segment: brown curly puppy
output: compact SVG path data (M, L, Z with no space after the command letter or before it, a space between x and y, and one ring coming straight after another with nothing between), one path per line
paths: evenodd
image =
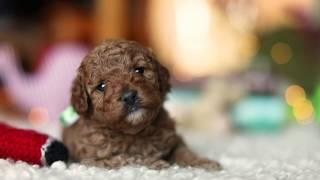
M69 149L73 159L88 165L111 168L117 168L127 165L142 165L156 169L167 167L171 164L175 163L182 166L187 166L200 167L212 170L217 170L221 168L218 163L204 158L200 158L189 150L181 138L176 134L174 122L163 108L166 93L170 90L169 77L169 73L157 60L155 56L151 51L132 41L118 40L107 40L97 47L86 56L83 61L73 85L71 102L75 109L80 115L80 119L74 125L64 130L63 140Z

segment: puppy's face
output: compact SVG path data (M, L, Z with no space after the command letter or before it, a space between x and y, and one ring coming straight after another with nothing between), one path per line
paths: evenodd
M111 41L106 41L96 48L86 56L79 69L79 72L74 82L72 90L72 104L76 110L80 115L85 116L87 120L98 128L106 128L129 134L133 134L137 133L150 124L157 116L165 98L165 94L169 91L170 86L168 82L169 76L168 72L164 67L160 65L151 51L132 41L113 40Z

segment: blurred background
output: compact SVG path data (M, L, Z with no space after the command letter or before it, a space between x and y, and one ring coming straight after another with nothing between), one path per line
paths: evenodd
M60 133L59 115L69 104L71 83L75 75L76 70L85 54L98 43L108 38L122 38L137 41L154 50L161 61L171 71L173 88L165 105L181 128L221 135L245 132L260 132L277 133L291 126L301 126L312 123L316 125L320 115L320 42L320 2L315 0L151 0L36 0L0 0L0 120L6 122L32 128L58 137Z

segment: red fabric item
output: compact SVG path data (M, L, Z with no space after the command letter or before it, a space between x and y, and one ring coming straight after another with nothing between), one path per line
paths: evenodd
M19 160L27 162L31 164L35 164L42 165L41 160L41 150L42 146L47 142L48 136L41 134L31 130L27 130L17 129L0 123L0 158L9 158L15 160Z

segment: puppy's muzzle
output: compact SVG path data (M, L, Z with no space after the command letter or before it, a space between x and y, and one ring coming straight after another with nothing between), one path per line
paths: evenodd
M133 90L127 90L129 91L125 91L121 98L122 101L128 109L128 111L130 111L131 112L136 110L139 109L139 99L137 93L137 91Z

